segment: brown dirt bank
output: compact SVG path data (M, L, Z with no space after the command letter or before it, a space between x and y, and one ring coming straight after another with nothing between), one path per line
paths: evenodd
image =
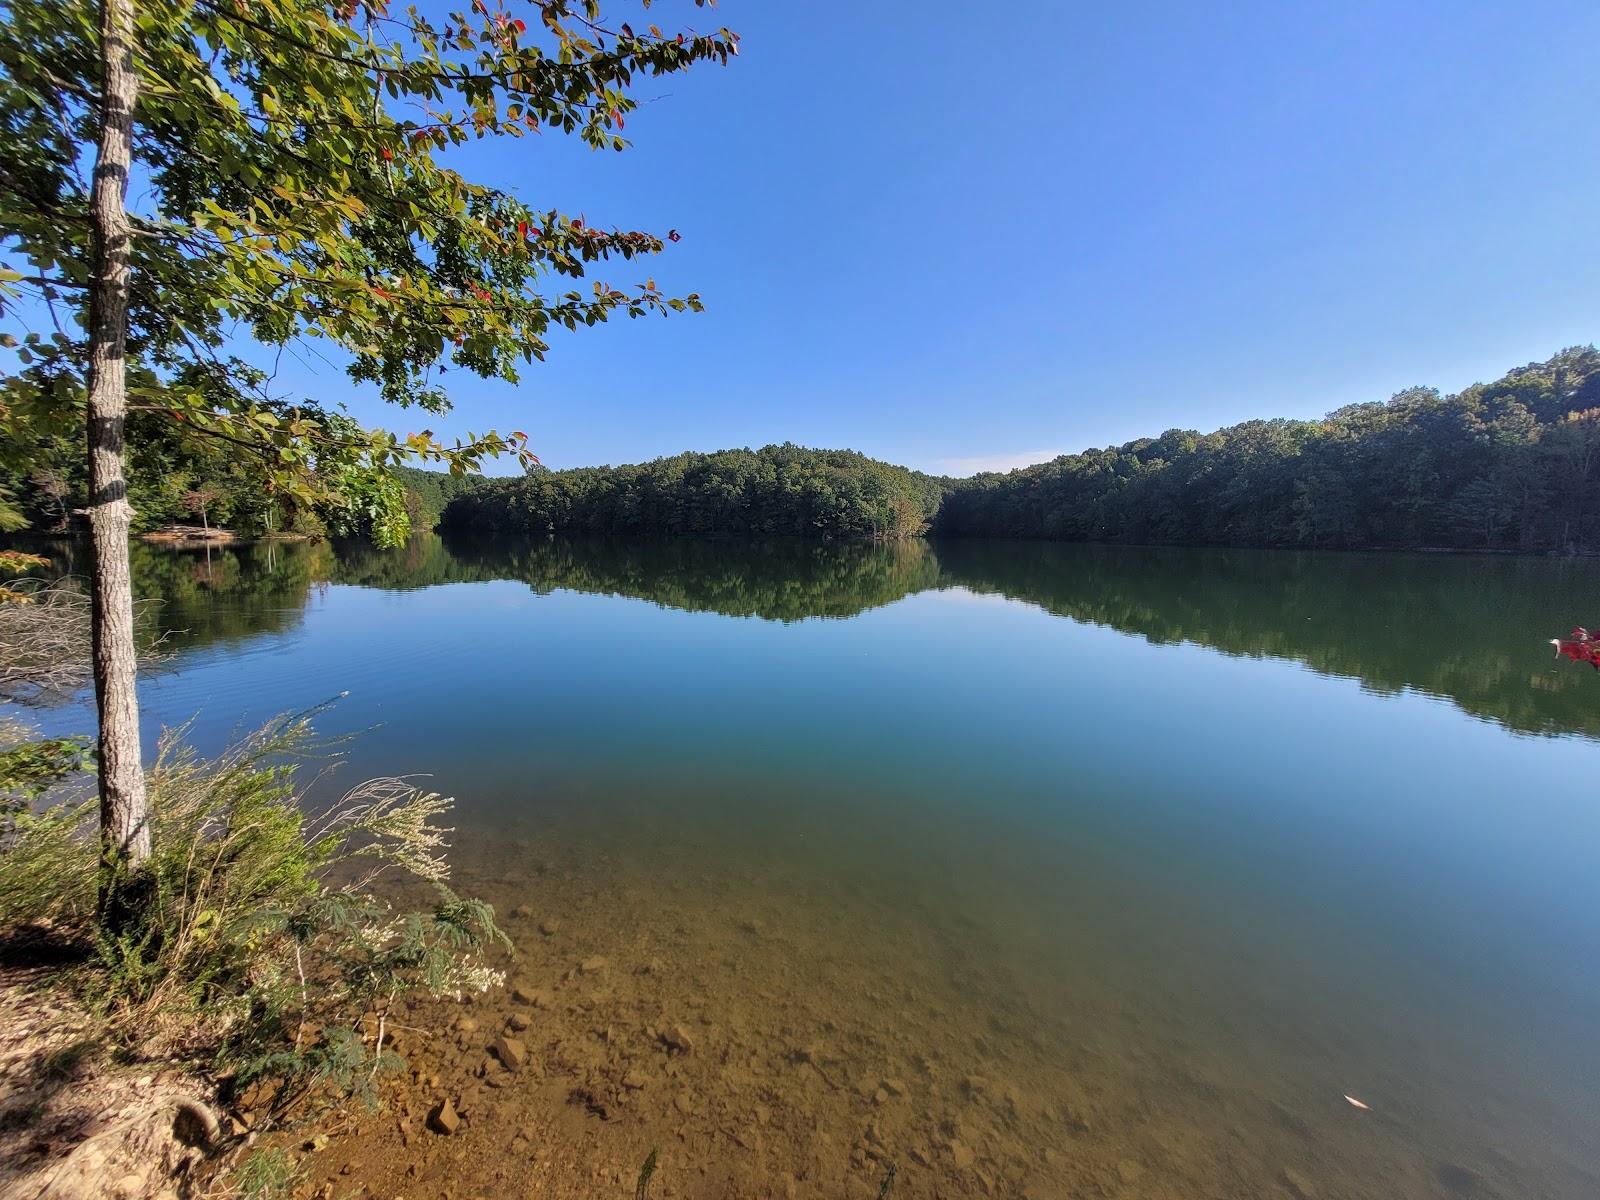
M0 1195L9 1200L173 1200L193 1193L191 1174L201 1168L214 1132L209 1108L196 1100L208 1090L182 1063L116 1063L93 1017L59 985L65 963L45 938L31 937L21 947L14 936L0 951Z

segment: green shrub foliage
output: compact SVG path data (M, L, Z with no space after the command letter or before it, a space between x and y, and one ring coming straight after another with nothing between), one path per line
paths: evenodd
M93 798L11 811L0 847L0 927L45 923L80 937L92 947L84 982L121 1036L132 1042L205 1048L239 1087L268 1083L269 1105L280 1113L320 1089L367 1093L380 1070L398 1061L384 1048L387 1017L397 998L418 990L438 995L486 989L502 981L488 957L497 942L509 947L488 906L450 892L441 817L453 802L397 779L369 780L325 806L314 805L295 781L302 762L327 751L314 741L309 713L278 719L212 760L195 755L178 732L167 737L150 775L154 854L142 876L140 901L122 921L96 921L96 807ZM409 900L431 896L425 908L394 907L396 896Z

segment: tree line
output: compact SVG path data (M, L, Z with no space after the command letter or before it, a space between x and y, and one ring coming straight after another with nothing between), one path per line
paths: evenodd
M982 474L951 488L933 526L938 534L1138 543L1360 548L1365 547L1571 551L1600 549L1600 354L1592 346L1574 348L1449 396L1430 388L1407 389L1385 402L1351 404L1319 420L1253 420L1208 434L1183 429L1003 474Z
M1318 420L1254 420L1206 434L1182 429L1005 473L950 480L847 452L782 445L670 456L641 464L550 471L537 465L521 476L491 479L398 466L383 486L352 478L308 502L263 486L262 472L223 443L138 413L129 421L130 493L139 529L199 520L247 532L370 535L385 506L403 507L412 528L523 534L772 536L833 539L899 539L923 534L1162 544L1351 548L1435 548L1556 552L1600 550L1600 352L1580 346L1452 395L1414 387L1386 401L1351 405ZM0 517L42 532L64 532L86 500L87 474L77 444L58 436L36 440L25 461L0 455ZM403 495L399 505L371 490L392 485Z
M875 539L912 537L927 531L950 481L878 461L854 451L811 449L785 444L707 453L686 453L641 464L553 471L534 470L519 478L479 480L461 491L444 507L442 525L448 529L542 533L669 535L742 535Z
M432 528L443 501L429 508L425 499L439 490L420 480L420 497L403 487L397 479L346 471L342 463L321 464L324 485L309 493L275 486L272 470L256 455L243 453L232 442L202 433L161 413L140 411L129 414L124 431L124 452L127 462L126 494L131 506L130 533L144 533L176 524L229 530L244 536L373 536L380 525L394 523L386 508L412 514L412 528ZM52 535L81 532L89 502L89 473L80 438L73 430L24 430L0 456L0 532L16 530ZM358 438L369 436L354 419L303 401L292 407L297 414L311 414L334 434ZM0 383L0 411L27 392L29 382L14 378ZM413 472L430 480L449 478L438 472ZM291 407L279 404L269 409L286 418Z

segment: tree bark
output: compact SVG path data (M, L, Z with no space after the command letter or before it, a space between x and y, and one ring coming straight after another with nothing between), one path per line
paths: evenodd
M88 513L92 542L92 591L93 671L99 721L98 760L103 877L101 891L102 913L112 904L112 897L150 855L150 840L136 688L136 653L129 546L132 513L125 480L126 367L125 350L131 265L131 230L126 205L132 154L133 112L139 86L133 63L135 32L133 0L99 0L102 88L91 202L92 227L87 439L90 492Z

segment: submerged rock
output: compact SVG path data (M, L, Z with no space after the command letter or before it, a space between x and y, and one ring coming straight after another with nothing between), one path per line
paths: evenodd
M1467 1167L1452 1163L1445 1163L1438 1166L1435 1173L1436 1178L1447 1193L1453 1196L1468 1196L1478 1193L1479 1176Z

